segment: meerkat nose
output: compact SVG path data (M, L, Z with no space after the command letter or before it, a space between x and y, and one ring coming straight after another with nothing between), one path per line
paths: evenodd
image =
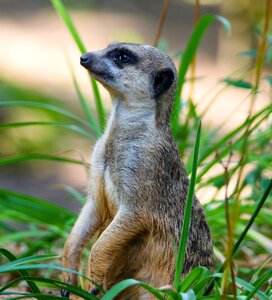
M85 54L83 54L80 58L80 64L85 67L90 64L91 60L92 60L90 55L87 53Z

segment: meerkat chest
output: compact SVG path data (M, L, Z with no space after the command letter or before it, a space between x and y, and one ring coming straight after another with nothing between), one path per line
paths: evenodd
M147 110L138 110L130 112L119 107L115 106L108 122L107 127L103 136L97 143L94 150L91 168L96 175L100 180L95 179L93 183L95 185L102 180L105 195L107 200L108 206L119 209L122 204L123 199L136 188L137 174L136 170L138 170L146 159L149 154L145 150L152 141L152 136L156 130L154 121L155 117L154 113Z

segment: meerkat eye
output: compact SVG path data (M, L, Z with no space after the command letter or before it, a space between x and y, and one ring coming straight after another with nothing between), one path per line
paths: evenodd
M123 64L130 63L136 63L137 59L135 55L126 50L115 50L111 52L110 55L114 62L116 63L118 67L123 68Z
M131 61L130 60L130 56L128 54L124 53L120 53L117 57L118 61L124 63Z
M111 55L114 61L117 62L121 63L125 63L129 62L131 57L130 56L129 54L123 51L116 51L116 50L112 52Z

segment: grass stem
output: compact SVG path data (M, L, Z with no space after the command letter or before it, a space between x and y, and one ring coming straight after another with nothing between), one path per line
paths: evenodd
M194 150L193 160L193 164L192 168L191 177L187 194L185 208L183 217L183 221L181 233L180 241L177 258L176 267L174 278L174 287L177 292L179 292L178 290L181 276L185 257L186 247L187 242L189 234L190 224L191 215L194 198L194 192L196 176L198 163L198 157L200 141L201 129L201 122L199 122L196 139Z
M165 0L164 3L161 14L158 27L155 38L153 44L154 47L157 47L162 31L164 24L165 20L168 10L170 4L170 0Z

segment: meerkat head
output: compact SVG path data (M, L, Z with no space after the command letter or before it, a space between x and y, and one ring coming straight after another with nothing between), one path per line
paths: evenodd
M151 106L156 107L160 102L160 109L170 110L176 85L176 80L177 74L176 69L171 59L166 54L151 46L131 43L112 43L105 49L99 51L87 53L81 56L80 64L87 69L92 77L100 82L113 96L125 101L127 105L147 107Z

